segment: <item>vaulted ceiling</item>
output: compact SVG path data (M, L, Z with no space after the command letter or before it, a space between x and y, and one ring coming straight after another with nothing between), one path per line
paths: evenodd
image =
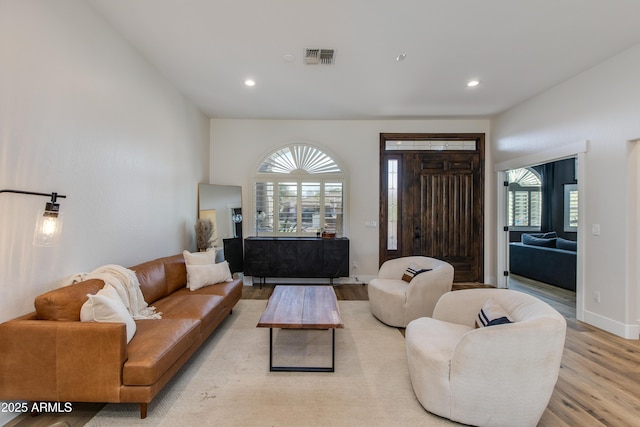
M120 34L186 96L208 116L222 118L311 119L365 119L488 116L501 112L582 72L640 42L640 1L632 0L287 0L87 0ZM304 61L306 48L335 50L333 64L306 65ZM478 86L466 87L469 80L478 80ZM256 86L245 86L245 79L253 79Z

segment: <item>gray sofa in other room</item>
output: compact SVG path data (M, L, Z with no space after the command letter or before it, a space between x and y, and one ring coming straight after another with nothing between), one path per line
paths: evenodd
M576 290L576 274L577 242L556 237L556 232L540 234L523 234L520 242L513 242L509 244L510 272L515 274L574 291Z

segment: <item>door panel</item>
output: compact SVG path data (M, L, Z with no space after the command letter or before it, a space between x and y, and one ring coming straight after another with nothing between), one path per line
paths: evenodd
M476 225L474 203L474 196L477 185L474 181L475 154L463 154L470 159L451 161L444 159L438 163L443 166L439 169L433 167L433 162L429 162L428 168L423 161L420 173L420 187L406 190L414 193L412 198L420 201L414 221L419 225L421 233L418 239L414 233L414 253L428 254L433 257L447 261L454 266L456 281L478 281L479 264L480 258L475 244L481 232Z

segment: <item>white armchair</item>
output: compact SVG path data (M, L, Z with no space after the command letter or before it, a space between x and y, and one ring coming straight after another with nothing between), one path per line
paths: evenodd
M555 309L537 298L517 291L502 289L470 289L450 292L442 296L435 307L432 318L420 318L408 324L405 336L410 379L417 398L424 408L430 412L461 423L482 426L535 426L541 417L549 401L558 377L566 333L566 321ZM488 298L502 307L514 323L475 328L475 319Z
M412 320L422 317L431 315L439 297L452 289L454 269L449 263L437 259L420 256L412 256L388 260L381 265L377 278L371 280L368 286L368 294L372 314L381 321L391 326L404 327ZM431 269L431 271L424 272L417 275L409 282L402 280L403 275L412 264L421 269Z

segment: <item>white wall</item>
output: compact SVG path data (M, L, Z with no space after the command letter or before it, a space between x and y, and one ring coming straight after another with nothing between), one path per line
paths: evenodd
M464 120L364 120L360 121L300 120L245 120L211 119L211 183L241 185L246 220L253 207L251 178L255 173L258 163L270 152L276 148L295 142L306 142L324 149L335 158L347 170L347 203L345 207L345 236L350 238L350 260L359 262L358 271L351 270L351 276L366 277L375 276L378 270L378 228L365 228L365 220L378 220L379 204L379 134L383 132L471 132L486 133L487 146L490 139L488 119ZM495 269L492 255L495 251L494 244L488 241L494 235L492 211L494 204L487 202L485 212L487 227L485 231L485 281L495 283ZM244 221L243 236L254 235L250 220ZM488 173L485 188L493 188L492 174ZM487 165L491 154L487 152Z
M585 202L585 216L580 218L586 232L579 236L584 249L584 320L616 334L638 339L639 325L638 281L635 265L638 261L638 241L637 230L637 163L634 139L640 138L640 85L637 80L640 73L640 49L639 45L500 115L492 124L493 146L493 160L497 163L554 150L558 147L588 140L589 151L585 155L585 192L579 196ZM591 235L592 224L600 224L601 236ZM596 303L593 297L594 291L601 292L601 303Z
M197 216L197 183L208 181L209 120L173 88L84 2L72 0L42 1L0 1L0 187L43 192L56 191L69 197L60 201L65 220L60 246L53 248L34 247L31 243L37 211L43 208L48 198L0 193L0 322L33 310L34 297L57 286L69 275L110 263L129 266L158 257L180 253L185 248L194 249L193 225Z

